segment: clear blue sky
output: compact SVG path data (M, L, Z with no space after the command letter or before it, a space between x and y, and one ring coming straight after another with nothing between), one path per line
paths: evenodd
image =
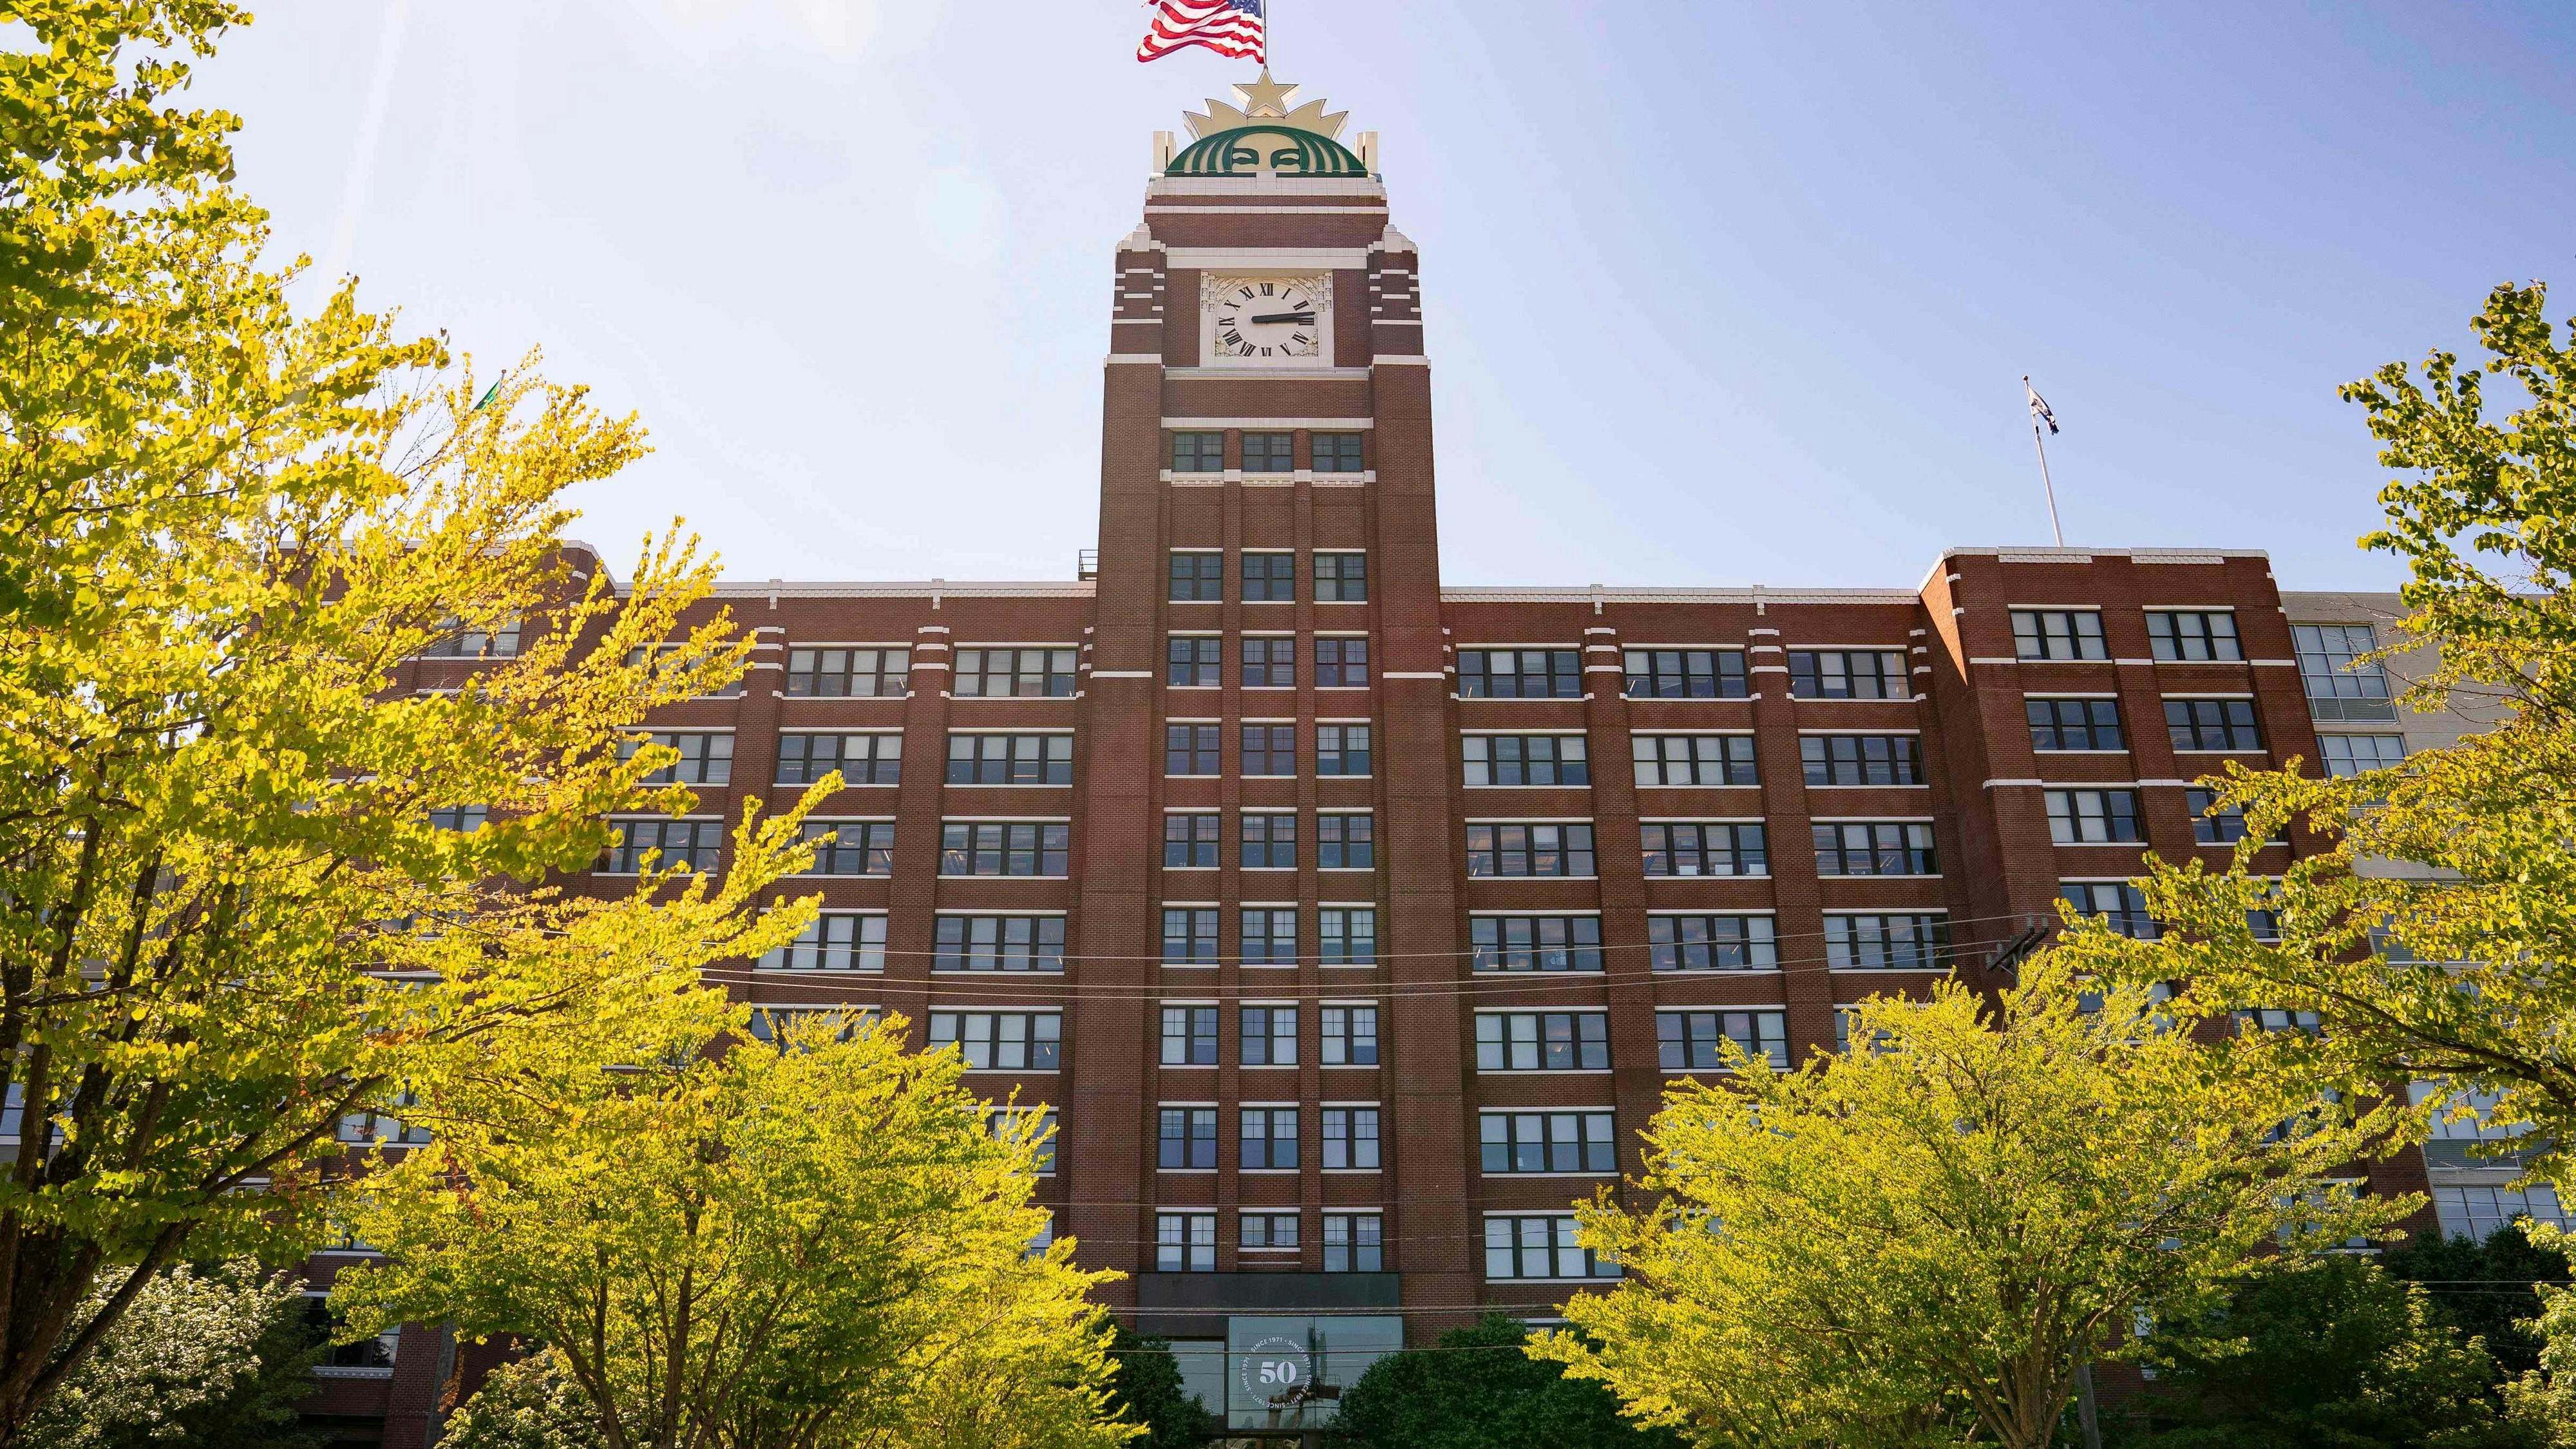
M2019 377L2033 374L2065 426L2051 453L2072 543L2266 547L2285 587L2386 587L2397 571L2351 546L2375 518L2372 444L2334 384L2435 345L2467 346L2466 320L2498 281L2559 279L2558 313L2576 310L2576 5L2190 1L2121 5L1932 0L1872 4L1275 0L1279 73L1378 133L1398 225L1421 244L1436 395L1445 576L1451 583L1913 585L1944 545L2047 540ZM276 213L280 245L361 275L364 296L497 365L541 343L551 371L645 417L659 451L622 478L582 489L580 534L625 559L644 530L684 514L742 578L1065 578L1094 535L1100 376L1113 244L1137 222L1151 134L1250 69L1198 53L1134 63L1144 13L1130 0L264 0L197 91L246 115L242 177Z

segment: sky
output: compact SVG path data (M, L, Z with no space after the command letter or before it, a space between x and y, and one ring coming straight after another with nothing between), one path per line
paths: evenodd
M2283 588L2393 588L2401 566L2353 545L2376 521L2374 444L2335 387L2386 362L2475 345L2466 323L2496 283L2567 278L2556 312L2576 306L2576 5L2204 0L2118 5L2010 0L1272 0L1275 74L1376 132L1396 225L1420 245L1434 394L1443 578L1448 584L1913 586L1946 546L2047 543L2050 532L2020 379L2030 374L2063 425L2048 451L2070 544L2266 548ZM493 370L541 346L546 372L644 420L656 452L617 477L576 489L577 536L630 560L646 534L682 516L739 579L1068 579L1096 529L1101 374L1114 244L1139 222L1152 136L1254 69L1195 51L1140 66L1135 0L264 0L201 73L194 97L241 113L240 179L274 215L276 244Z

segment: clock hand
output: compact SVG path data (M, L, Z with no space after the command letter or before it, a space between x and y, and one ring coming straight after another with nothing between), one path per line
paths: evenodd
M1254 324L1277 323L1294 323L1302 325L1314 325L1316 315L1311 311L1258 315L1252 316L1249 320Z

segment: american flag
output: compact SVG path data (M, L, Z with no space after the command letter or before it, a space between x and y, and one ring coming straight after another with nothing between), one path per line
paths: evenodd
M1200 45L1228 58L1247 58L1266 63L1265 0L1148 0L1156 12L1136 55L1140 62L1151 61L1185 47Z

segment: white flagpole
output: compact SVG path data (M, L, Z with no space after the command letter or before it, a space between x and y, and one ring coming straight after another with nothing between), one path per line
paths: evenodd
M2029 379L2026 374L2023 378L2027 396L2032 399L2031 420L2034 442L2043 476L2043 483L2056 546L2065 547L2063 533L2045 454L2043 431L2035 393L2031 388Z

